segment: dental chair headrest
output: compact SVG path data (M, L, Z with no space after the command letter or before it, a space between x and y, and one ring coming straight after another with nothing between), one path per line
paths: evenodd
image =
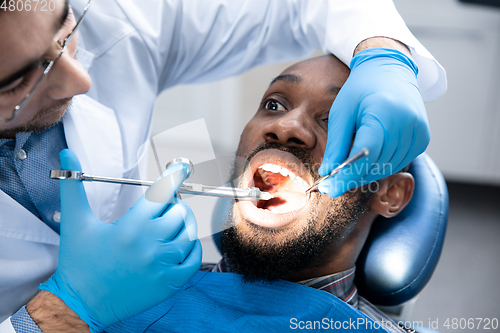
M374 304L385 305L399 305L411 299L419 293L428 282L434 271L442 250L448 215L448 194L444 178L434 163L426 154L422 154L411 163L409 171L415 179L415 189L412 199L401 213L391 219L380 217L374 222L371 231L356 264L356 284L360 294ZM212 219L213 230L220 230L232 203L231 199L219 199L215 208ZM219 245L220 232L213 235L215 244Z
M422 154L413 161L409 170L415 180L415 189L412 199L401 213L391 219L380 217L373 223L370 233L356 264L356 284L360 294L374 304L390 306L402 304L417 295L425 286L433 274L442 250L448 217L448 193L445 181L440 171L428 155Z

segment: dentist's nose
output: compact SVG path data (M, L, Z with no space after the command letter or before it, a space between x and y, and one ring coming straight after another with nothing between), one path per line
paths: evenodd
M91 80L89 75L75 58L66 51L55 64L49 73L46 86L45 93L50 99L58 100L85 93L90 89L91 84Z

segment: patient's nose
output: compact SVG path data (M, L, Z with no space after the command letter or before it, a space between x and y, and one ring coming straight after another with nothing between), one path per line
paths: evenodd
M278 142L284 145L303 148L312 149L316 144L317 139L315 134L313 131L312 121L310 117L299 109L295 109L276 117L264 126L262 131L264 139L269 142Z

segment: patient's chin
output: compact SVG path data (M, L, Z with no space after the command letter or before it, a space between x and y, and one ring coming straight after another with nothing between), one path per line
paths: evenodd
M300 214L296 214L292 217L287 216L289 222L279 227L275 227L276 224L264 223L256 216L248 220L240 209L238 204L235 204L232 210L232 221L231 226L234 226L238 234L243 242L252 244L257 247L274 248L301 238L306 230L315 227L309 222L316 220L310 209L304 209Z
M248 243L245 236L240 234L236 228L230 228L223 231L221 239L221 245L228 270L231 272L241 274L244 281L265 281L270 282L286 278L293 275L301 269L303 265L310 258L303 258L297 261L297 253L305 254L310 251L302 251L295 245L290 244L280 247L263 246L252 243ZM262 242L258 241L256 243L260 244Z

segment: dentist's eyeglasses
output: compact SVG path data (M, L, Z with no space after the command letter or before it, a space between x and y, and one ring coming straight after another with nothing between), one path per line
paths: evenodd
M8 122L13 120L25 107L28 104L32 97L40 86L45 78L56 63L59 60L66 50L66 47L71 39L74 35L76 31L83 19L90 5L91 0L88 1L82 13L75 26L65 38L54 42L55 47L58 51L58 55L53 60L47 59L40 59L38 63L33 66L35 70L38 69L36 75L40 75L31 91L26 94L19 104L15 106L11 117L4 117L0 115L0 121Z

